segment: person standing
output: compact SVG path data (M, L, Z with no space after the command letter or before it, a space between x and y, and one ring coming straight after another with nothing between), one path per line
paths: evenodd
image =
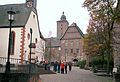
M48 61L45 61L44 65L44 69L47 70Z
M69 69L70 72L72 69L72 62L70 62L68 63Z
M51 71L50 70L50 61L48 61L47 70Z
M61 69L61 74L64 74L64 65L63 61L60 65Z
M57 72L57 70L58 62L56 60L54 63L54 71Z
M60 66L61 62L58 62L58 65L57 72L60 73Z
M67 62L65 62L65 74L67 74Z

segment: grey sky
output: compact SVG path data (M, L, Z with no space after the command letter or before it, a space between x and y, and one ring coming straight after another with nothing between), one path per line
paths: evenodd
M89 17L88 13L86 9L82 7L82 5L85 0L37 0L37 7L39 19L40 27L40 29L44 37L48 37L50 31L52 31L52 35L50 36L56 36L57 26L57 25L56 21L60 20L60 18L62 14L63 10L69 23L70 26L71 24L71 23L75 22L83 32L84 33L86 33L86 29L89 21ZM17 3L17 4L21 3L25 3L26 0L0 0L0 5L8 4L12 4Z

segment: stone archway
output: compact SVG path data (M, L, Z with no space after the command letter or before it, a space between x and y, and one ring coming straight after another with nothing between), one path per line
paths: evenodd
M73 62L78 62L78 59L73 59Z

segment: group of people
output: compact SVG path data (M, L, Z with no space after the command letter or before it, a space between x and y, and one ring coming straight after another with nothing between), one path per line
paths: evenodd
M53 65L53 70L58 73L65 74L63 73L67 74L67 70L69 66L69 71L71 71L72 67L72 62L59 62L55 61Z
M50 70L50 62L48 61L42 61L41 64L44 68L46 70Z
M72 62L60 62L56 61L52 63L51 63L48 61L44 61L40 63L43 65L43 66L45 70L50 70L51 64L53 65L53 71L59 73L63 74L67 74L68 68L70 72L72 69Z

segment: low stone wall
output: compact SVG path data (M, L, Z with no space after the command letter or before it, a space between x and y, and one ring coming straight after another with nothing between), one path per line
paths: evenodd
M40 79L38 74L33 74L29 75L31 74L18 73L12 73L8 74L4 73L0 73L0 82L38 82L39 78Z

